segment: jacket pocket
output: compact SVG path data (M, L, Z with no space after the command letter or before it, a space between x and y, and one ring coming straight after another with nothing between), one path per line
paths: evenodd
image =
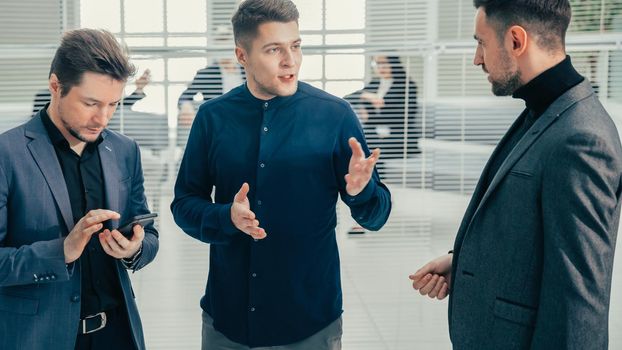
M533 174L525 171L517 170L512 170L508 173L511 175L524 178L532 178L533 176Z
M37 300L20 297L12 296L13 295L0 294L0 311L4 311L14 313L26 315L33 315L37 313L39 301Z
M494 308L493 312L495 316L521 325L532 327L534 326L536 319L537 313L536 309L520 305L497 297L494 304Z

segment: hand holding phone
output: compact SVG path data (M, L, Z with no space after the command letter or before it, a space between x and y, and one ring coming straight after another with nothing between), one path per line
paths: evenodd
M158 216L156 212L147 214L135 216L129 221L120 226L117 230L127 238L131 238L133 235L133 228L135 225L139 225L143 227L150 224L154 223L154 218Z

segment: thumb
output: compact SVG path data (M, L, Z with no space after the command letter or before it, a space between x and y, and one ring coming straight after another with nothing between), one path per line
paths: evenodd
M245 182L241 187L237 194L236 194L234 198L234 202L243 203L246 198L249 191L249 187L248 183Z

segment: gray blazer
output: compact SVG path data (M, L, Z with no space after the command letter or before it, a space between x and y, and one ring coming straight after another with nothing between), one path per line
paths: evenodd
M59 349L73 349L78 329L80 312L80 260L69 271L64 261L63 240L74 225L68 193L62 172L54 149L39 114L27 123L0 135L0 349L6 350L19 349L40 350ZM106 202L109 209L119 212L122 219L149 212L143 190L143 177L138 146L135 142L117 133L105 130L102 135L104 139L99 146L99 150L106 189ZM139 350L144 348L143 332L128 274L121 263L117 260L117 269L134 338ZM133 270L140 269L153 260L158 249L158 233L151 224L146 227L142 255ZM111 227L117 227L119 222L113 222Z
M586 80L559 97L535 123L511 152L485 192L480 179L459 229L455 243L452 271L452 289L449 300L449 321L450 335L454 349L608 349L608 316L614 251L620 215L620 196L622 189L622 149L616 128Z

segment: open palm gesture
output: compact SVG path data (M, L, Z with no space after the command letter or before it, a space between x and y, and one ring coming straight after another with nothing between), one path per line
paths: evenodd
M346 192L351 196L355 196L363 190L370 180L374 168L380 156L380 149L376 148L369 157L366 158L361 145L353 136L348 141L350 147L352 151L352 155L349 164L348 174L345 175L346 187Z

